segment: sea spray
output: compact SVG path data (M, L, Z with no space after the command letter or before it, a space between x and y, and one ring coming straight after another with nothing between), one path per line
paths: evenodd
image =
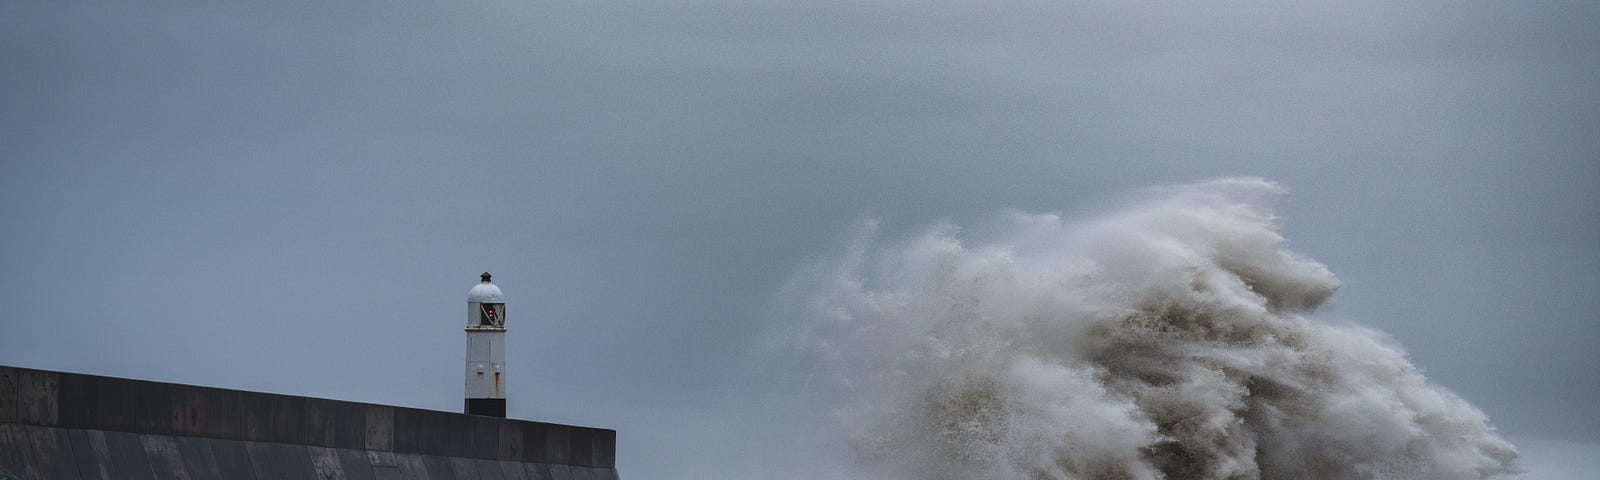
M816 366L809 388L822 401L862 464L908 479L1012 479L1483 478L1510 471L1516 451L1493 430L1481 412L1444 388L1429 383L1398 346L1377 332L1348 324L1324 323L1307 316L1339 288L1338 280L1321 264L1287 250L1274 209L1286 191L1265 179L1242 178L1156 189L1131 204L1100 216L1070 223L1054 215L1010 214L1001 227L974 243L952 225L939 225L905 240L883 240L869 224L839 256L798 273L786 291L794 315L781 333Z

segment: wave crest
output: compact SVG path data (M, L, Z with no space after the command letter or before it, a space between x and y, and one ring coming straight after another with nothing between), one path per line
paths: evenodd
M845 254L798 277L789 290L805 303L802 341L823 368L833 413L863 461L913 478L1143 479L1184 478L1480 478L1510 471L1516 449L1497 435L1481 412L1444 388L1429 383L1398 347L1368 328L1317 322L1306 316L1335 292L1340 283L1322 264L1286 250L1274 209L1286 190L1263 179L1244 178L1157 189L1115 212L1083 222L1067 222L1054 215L1011 214L981 245L963 242L955 225L940 225L905 241L885 242L867 227Z

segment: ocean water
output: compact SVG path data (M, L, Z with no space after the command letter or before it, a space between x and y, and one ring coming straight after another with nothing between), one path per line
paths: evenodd
M1287 250L1275 209L1286 191L1263 179L1237 178L1153 189L1094 217L1071 221L1049 214L1010 214L979 234L946 223L907 238L883 238L870 221L840 252L799 272L784 292L789 311L780 337L813 368L804 382L856 467L879 477L925 479L1008 479L1483 478L1513 472L1517 450L1497 433L1483 413L1445 388L1429 382L1393 340L1355 324L1321 321L1312 315L1340 286L1324 264Z

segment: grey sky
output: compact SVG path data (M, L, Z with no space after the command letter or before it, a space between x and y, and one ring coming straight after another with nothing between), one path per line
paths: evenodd
M1270 177L1294 190L1284 212L1291 247L1327 264L1345 283L1328 315L1380 328L1402 343L1431 377L1482 408L1508 436L1600 442L1600 56L1600 7L1592 2L1205 2L1090 4L1032 1L531 3L259 2L9 2L0 10L0 364L458 410L464 294L486 269L509 295L511 414L519 417L617 428L622 474L695 479L716 452L682 440L721 436L720 414L760 402L759 345L777 287L812 256L834 247L854 220L873 215L904 231L941 219L974 224L1005 208L1085 215L1132 188L1230 175Z

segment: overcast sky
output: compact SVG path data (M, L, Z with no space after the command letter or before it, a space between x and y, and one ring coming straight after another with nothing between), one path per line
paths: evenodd
M1344 283L1324 317L1388 331L1433 379L1480 407L1511 440L1600 456L1600 3L1560 2L0 2L0 364L413 406L459 410L466 292L486 269L508 295L510 414L619 429L619 468L629 478L701 478L784 453L727 440L731 431L763 431L762 424L728 419L762 401L765 328L785 279L840 242L855 221L880 217L891 233L945 220L980 224L998 211L1092 214L1132 188L1237 175L1265 176L1293 192L1283 211L1290 248L1324 262Z

